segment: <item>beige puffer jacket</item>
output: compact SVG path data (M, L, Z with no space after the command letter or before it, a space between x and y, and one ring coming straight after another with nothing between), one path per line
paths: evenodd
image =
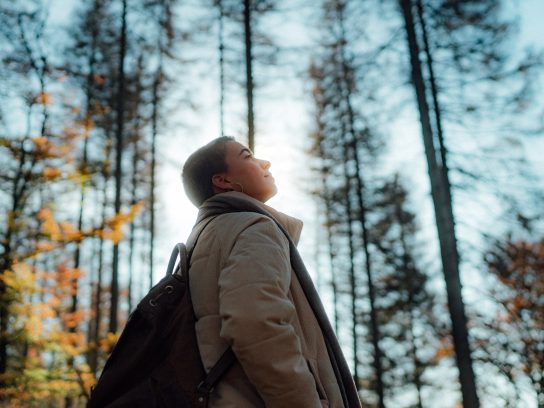
M194 250L189 271L191 292L196 318L196 332L202 360L206 371L213 366L228 346L232 348L238 360L211 393L210 408L232 408L259 407L296 408L329 406L335 408L344 406L338 383L334 373L321 330L290 264L288 240L272 219L254 212L233 212L216 216L206 227L200 236ZM289 233L293 241L298 242L303 222L279 212L242 193L230 192L221 194L223 199L230 195L257 203L271 213Z

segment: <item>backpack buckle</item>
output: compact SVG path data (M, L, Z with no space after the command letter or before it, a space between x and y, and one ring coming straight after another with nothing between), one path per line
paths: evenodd
M210 394L213 390L213 385L209 383L205 380L204 380L200 382L197 388L197 393L200 395L206 396Z

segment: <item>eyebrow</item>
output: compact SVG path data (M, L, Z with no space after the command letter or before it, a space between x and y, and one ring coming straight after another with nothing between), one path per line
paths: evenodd
M247 152L251 154L253 153L247 148L243 148L239 153L240 156L242 153Z

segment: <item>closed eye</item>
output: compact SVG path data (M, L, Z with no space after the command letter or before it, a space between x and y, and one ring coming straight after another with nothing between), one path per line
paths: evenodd
M243 157L245 158L243 159L251 158L253 157L253 153L247 148L243 148L240 152L239 155L243 154L241 153L245 153L248 155Z

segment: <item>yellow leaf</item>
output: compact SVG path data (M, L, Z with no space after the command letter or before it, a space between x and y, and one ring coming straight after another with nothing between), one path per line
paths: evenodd
M104 239L107 239L112 241L117 244L123 237L122 227L123 227L125 223L132 221L143 206L143 202L138 202L130 207L128 212L121 212L116 214L105 222L106 229L97 233L100 236Z
M112 348L117 342L119 337L119 335L109 332L108 332L106 336L106 338L101 339L99 343L99 348L104 352L109 352Z
M31 341L37 341L43 333L44 328L42 320L36 315L31 315L25 323L24 327Z
M12 270L8 270L3 273L0 277L3 281L5 285L13 290L17 293L23 293L30 294L34 293L36 288L35 283L36 278L32 271L32 267L25 263L16 263L12 268Z
M61 236L61 231L59 226L55 220L51 209L47 208L42 208L38 213L37 218L43 222L41 227L43 234L49 235L52 240L56 241L60 240Z

